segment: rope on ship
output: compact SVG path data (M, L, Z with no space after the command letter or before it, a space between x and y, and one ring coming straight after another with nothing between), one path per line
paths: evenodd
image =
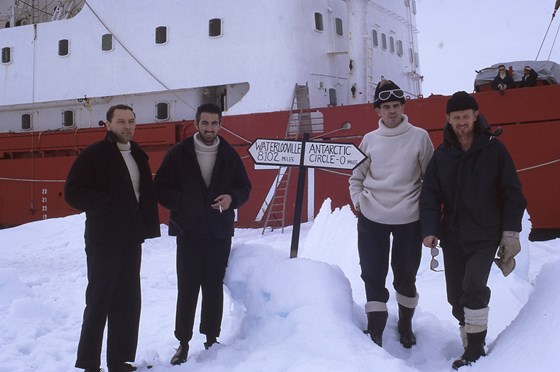
M51 183L63 183L66 181L64 180L42 180L32 179L18 178L14 178L0 177L0 181L5 181L24 182L32 182Z
M536 169L550 165L560 162L560 159L556 159L551 161L527 167L520 169L517 170L518 173L531 170ZM350 176L351 174L346 173L338 171L336 171L328 169L319 169L326 172L335 174L337 175Z
M246 142L247 143L251 144L253 142L237 134L223 126L222 127L221 129L224 130L234 136Z
M524 168L520 169L517 170L518 173L521 172L530 170L535 169L546 166L556 163L560 162L560 158L549 162L543 163L537 165Z
M536 56L535 61L537 61L549 31L556 14L557 11L560 6L560 0L556 0L554 10L549 24L544 36L540 47ZM548 58L550 59L551 54L553 49L556 42L557 37L560 30L560 23L557 31L556 35L552 44Z
M188 106L195 111L197 109L187 102L181 97L175 93L162 81L153 73L132 53L120 40L117 36L106 24L99 16L96 12L90 5L87 0L86 0L85 4L102 25L114 38L123 48L138 64L141 67L153 78L167 90L171 92L175 97Z
M114 33L106 24L100 17L97 13L90 5L87 0L85 0L85 4L102 25L114 38L123 48L147 73L167 90L173 94L176 98L192 109L196 111L196 108L190 104L181 97L175 93L162 81L141 62L124 44ZM250 144L252 142L241 136L224 127L221 128L225 130L229 133Z
M64 183L66 180L40 180L34 179L18 178L0 177L0 181L26 182L47 183ZM535 169L551 165L556 163L560 163L560 159L556 159L551 161L524 168L516 170L518 173ZM346 176L350 176L351 174L333 170L327 169L319 169L321 170L330 173L338 175ZM241 136L240 138L244 139Z

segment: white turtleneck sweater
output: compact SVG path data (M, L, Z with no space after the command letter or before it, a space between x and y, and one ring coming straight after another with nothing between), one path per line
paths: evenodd
M128 169L133 186L137 201L139 201L140 195L140 175L138 166L131 153L131 146L130 142L124 144L117 141L117 145L125 162Z
M207 187L210 185L213 170L215 163L218 150L219 141L219 137L216 137L216 139L212 145L207 145L199 139L199 133L194 134L194 145L197 158L201 172L203 178Z
M406 115L402 115L403 121L394 128L388 128L379 119L379 128L365 135L359 147L367 155L367 159L353 171L349 181L350 185L350 193L354 206L359 209L364 216L374 222L385 224L405 224L419 220L419 210L418 201L421 189L421 181L427 166L433 154L433 146L426 131L410 124Z

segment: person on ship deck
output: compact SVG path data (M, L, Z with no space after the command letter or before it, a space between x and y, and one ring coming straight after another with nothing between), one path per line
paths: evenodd
M506 68L502 63L498 68L498 73L493 80L492 85L492 89L498 90L502 93L507 89L515 88L516 85L514 81L509 72Z
M521 81L518 86L521 87L533 87L537 85L537 83L538 73L533 69L529 66L528 65L524 67L524 73Z

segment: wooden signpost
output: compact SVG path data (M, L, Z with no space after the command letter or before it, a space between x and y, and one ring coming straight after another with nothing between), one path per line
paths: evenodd
M301 220L301 215L305 182L306 169L310 167L353 170L366 159L366 155L352 143L344 143L313 141L309 141L309 133L304 133L302 141L267 139L257 139L250 145L248 151L255 164L262 165L291 166L298 166L299 170L294 217L290 258L297 258Z

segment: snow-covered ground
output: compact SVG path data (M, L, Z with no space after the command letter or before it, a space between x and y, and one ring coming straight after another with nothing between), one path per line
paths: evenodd
M315 222L302 225L299 255L298 259L289 259L291 228L262 234L260 230L237 229L225 283L226 301L220 344L205 352L202 344L206 340L195 331L188 362L175 368L168 364L177 344L173 334L176 293L175 243L162 224L163 237L147 241L144 245L142 270L143 302L140 335L136 364L142 367L152 363L152 371L400 371L449 371L451 362L463 352L457 326L445 298L444 273L429 271L430 252L425 248L418 277L419 304L414 321L418 344L408 351L399 344L396 331L397 309L393 290L389 304L390 316L384 336L384 348L378 348L362 331L367 323L363 309L365 294L360 275L356 244L356 218L348 207L332 211L327 200ZM47 220L0 231L0 372L69 371L73 368L83 312L86 274L83 234L84 214ZM497 267L493 267L489 283L492 293L488 342L489 355L465 371L556 371L557 342L560 331L560 240L532 243L527 240L529 222L525 219L522 237L523 252L518 256L518 266L515 273L504 279Z

